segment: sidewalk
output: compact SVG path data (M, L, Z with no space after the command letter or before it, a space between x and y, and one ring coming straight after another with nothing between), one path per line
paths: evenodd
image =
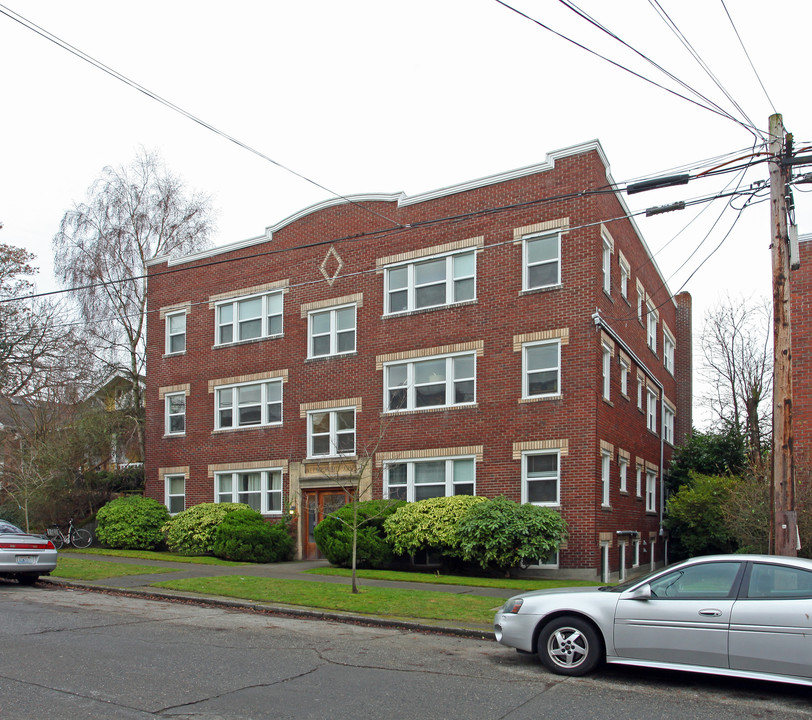
M77 581L54 577L43 577L39 580L51 585L92 591L119 592L155 599L174 601L184 600L222 608L260 611L302 617L387 626L480 638L493 638L493 632L490 624L455 623L441 620L385 617L266 602L258 602L151 587L152 583L173 579L228 576L250 576L341 584L349 586L350 579L346 577L308 574L303 571L330 565L326 560L269 564L249 564L237 566L186 564L110 556L93 556L97 559L111 562L172 568L176 572ZM495 607L515 591L481 587L358 579L359 586L442 592L456 594L470 594L493 597ZM66 550L59 556L87 559L87 555L73 554Z

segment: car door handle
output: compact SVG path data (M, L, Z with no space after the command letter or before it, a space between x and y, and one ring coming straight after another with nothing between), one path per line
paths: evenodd
M703 609L699 611L699 615L717 617L722 615L722 611L717 609Z

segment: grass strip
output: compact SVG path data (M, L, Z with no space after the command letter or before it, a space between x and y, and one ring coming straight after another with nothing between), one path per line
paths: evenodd
M362 587L359 594L352 594L349 585L312 581L236 576L220 577L188 578L152 583L156 587L263 602L269 602L386 617L445 620L460 623L472 623L491 624L495 610L505 601L498 598L427 591L406 590L372 587Z
M65 547L60 553L96 555L131 558L158 561L162 561L208 565L243 566L247 563L234 562L210 556L184 556L165 551L126 550L118 549L100 548L78 549Z
M91 580L136 575L145 575L163 573L177 572L181 569L168 568L149 565L118 563L92 559L58 557L56 569L51 572L51 576L65 579L80 580Z
M597 582L560 579L524 579L444 575L432 573L361 569L357 571L357 578L362 579L370 579L400 582L411 582L444 585L478 587L525 591L566 587L586 587L597 586L607 584ZM307 574L350 577L352 570L344 568L321 567L303 571Z

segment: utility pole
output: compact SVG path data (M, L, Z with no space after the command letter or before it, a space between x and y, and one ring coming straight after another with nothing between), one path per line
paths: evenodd
M772 535L774 542L774 555L797 556L797 519L795 509L792 418L792 372L789 274L790 269L787 218L787 201L789 166L782 161L792 155L791 135L786 135L781 114L773 114L769 120L770 148L769 174L770 180L771 245L773 280L773 331L774 353L773 386L773 438L771 495L773 508Z

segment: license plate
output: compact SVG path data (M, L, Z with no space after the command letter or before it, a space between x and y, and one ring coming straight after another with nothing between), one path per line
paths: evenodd
M36 556L32 555L17 555L16 558L16 563L23 565L36 564Z

